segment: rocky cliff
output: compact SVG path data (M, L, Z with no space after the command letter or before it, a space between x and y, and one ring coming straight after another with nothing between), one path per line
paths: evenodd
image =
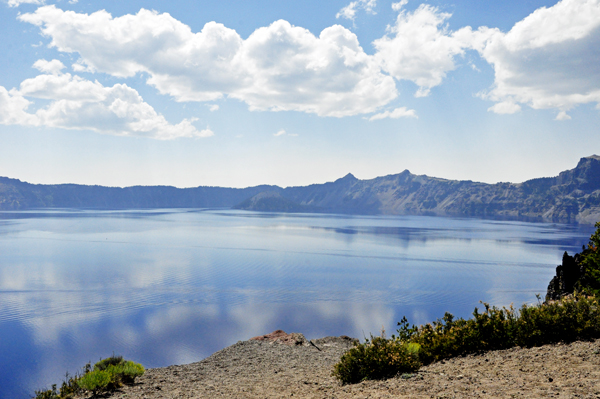
M412 174L407 170L401 173L368 180L359 180L350 174L331 183L282 189L280 195L296 204L296 210L306 206L326 212L366 214L393 214L466 216L590 223L600 220L600 157L595 155L581 159L575 168L561 173L557 177L533 179L520 184L506 183L488 184L469 181L457 181ZM251 206L240 206L244 209L257 209ZM273 206L270 211L284 211Z

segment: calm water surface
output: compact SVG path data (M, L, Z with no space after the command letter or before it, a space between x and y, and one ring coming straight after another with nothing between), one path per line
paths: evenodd
M0 398L29 398L34 391L62 381L65 371L75 372L86 363L117 352L150 368L197 361L230 344L279 329L303 333L309 338L345 334L361 338L384 327L390 334L405 314L413 324L428 322L442 316L445 311L467 318L481 299L499 306L536 301L535 293L543 294L564 251L578 252L594 230L588 226L427 217L386 217L272 214L211 210L114 211L116 212L76 211L4 212L0 214Z

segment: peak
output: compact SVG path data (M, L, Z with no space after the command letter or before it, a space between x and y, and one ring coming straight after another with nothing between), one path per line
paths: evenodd
M580 168L589 167L590 165L594 165L596 161L597 162L600 161L600 156L594 154L590 156L581 158L578 163L576 167L576 168Z
M349 173L342 178L336 180L335 182L345 182L354 181L358 180L353 174Z
M600 161L600 156L594 154L594 155L589 156L587 157L583 157L582 160L585 159L593 159L599 161Z

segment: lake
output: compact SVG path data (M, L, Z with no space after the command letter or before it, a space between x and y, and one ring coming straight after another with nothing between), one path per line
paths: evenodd
M303 333L308 339L332 335L350 335L361 339L384 328L391 335L404 314L412 324L429 322L449 311L457 316L468 317L481 300L498 306L536 302L535 293L544 294L564 251L578 252L594 230L592 226L416 216L357 216L314 214L276 214L223 210L80 211L48 210L50 211L0 212L0 398L29 398L34 391L62 381L66 371L76 372L87 362L118 353L149 368L194 362L236 342L279 329Z

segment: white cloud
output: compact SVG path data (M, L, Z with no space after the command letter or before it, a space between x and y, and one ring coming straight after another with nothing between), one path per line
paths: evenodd
M394 25L389 28L389 34L372 42L377 50L376 57L382 68L396 79L401 80L411 80L419 86L416 97L427 96L432 88L440 84L448 71L455 69L454 57L465 54L466 49L478 49L482 47L486 40L494 31L484 28L474 31L469 27L464 27L457 31L449 32L444 23L452 14L440 12L437 8L422 3L413 13L401 9L407 2L402 1L393 5L394 10L401 10Z
M8 2L7 2L9 7L17 7L21 5L22 4L35 4L39 5L44 4L44 1L42 0L8 0Z
M356 8L358 4L358 2L352 2L346 6L339 11L336 15L336 18L343 18L351 20L355 19L356 12Z
M401 1L394 3L393 2L391 6L394 11L400 11L402 7L406 5L408 2L408 0L401 0Z
M376 114L369 118L369 122L370 121L378 120L387 118L396 119L404 117L418 118L415 110L409 110L405 107L395 108L393 111L384 111L386 112Z
M136 14L114 18L104 10L89 15L61 10L52 5L38 8L35 12L18 16L21 20L40 26L42 33L52 39L50 45L63 52L78 53L80 59L73 70L99 71L119 77L132 76L142 71L149 75L148 83L156 87L160 93L172 95L177 101L209 101L228 96L246 102L251 110L290 110L339 117L373 112L398 96L393 78L383 74L374 59L363 51L356 36L348 30L338 25L327 28L317 37L307 30L281 20L253 32L245 41L234 31L214 22L207 23L200 33L193 33L189 27L170 16L142 9Z
M231 97L238 98L249 104L251 109L262 110L292 110L314 113L321 116L331 116L340 117L372 112L398 96L395 84L391 77L383 75L374 60L363 51L358 42L356 35L341 26L337 25L324 29L318 38L305 29L291 26L287 21L277 21L268 27L258 29L245 41L241 58L249 73L253 78L245 88L230 94Z
M336 14L336 18L343 18L348 19L354 21L358 9L364 9L367 13L374 14L376 13L373 9L376 5L376 0L356 0L358 1L353 1L343 8Z
M520 111L521 107L517 104L510 100L500 102L489 108L488 107L488 111L491 111L498 114L513 114Z
M555 120L560 121L570 120L572 118L564 111L560 111L556 117Z
M214 135L209 128L199 131L191 124L196 119L185 119L177 125L169 124L164 117L156 112L149 104L145 103L137 91L123 84L117 84L111 87L105 87L98 82L92 82L68 73L63 74L59 71L65 66L57 60L50 61L40 60L35 63L34 67L54 74L45 74L23 81L18 90L14 89L9 92L0 85L0 123L55 127L69 129L86 129L105 134L148 137L159 139L171 139L179 137L206 137ZM51 104L33 113L26 113L27 109L31 103L26 97L49 100Z
M212 112L218 111L220 107L216 104L212 104L211 106L210 104L209 110Z
M535 109L549 109L554 108L560 111L557 120L563 120L569 117L565 112L581 103L600 102L600 38L600 0L564 0L549 8L542 7L518 23L507 33L496 32L485 46L480 49L482 56L494 67L495 73L494 87L484 98L501 103L518 103L528 105ZM504 108L497 104L493 108Z
M54 59L52 61L48 61L43 59L40 59L33 64L33 67L41 71L41 72L55 74L59 74L61 70L65 68L65 65L61 61Z
M195 134L195 136L200 137L209 137L214 136L214 132L211 130L209 126L207 126L206 129L201 130L198 134Z
M276 137L278 137L286 134L286 131L283 129L280 130L276 133L273 135Z
M26 99L19 93L13 89L9 92L2 86L0 86L0 124L10 125L14 124L27 125L34 125L37 120L35 116L25 112L30 105L32 103Z

